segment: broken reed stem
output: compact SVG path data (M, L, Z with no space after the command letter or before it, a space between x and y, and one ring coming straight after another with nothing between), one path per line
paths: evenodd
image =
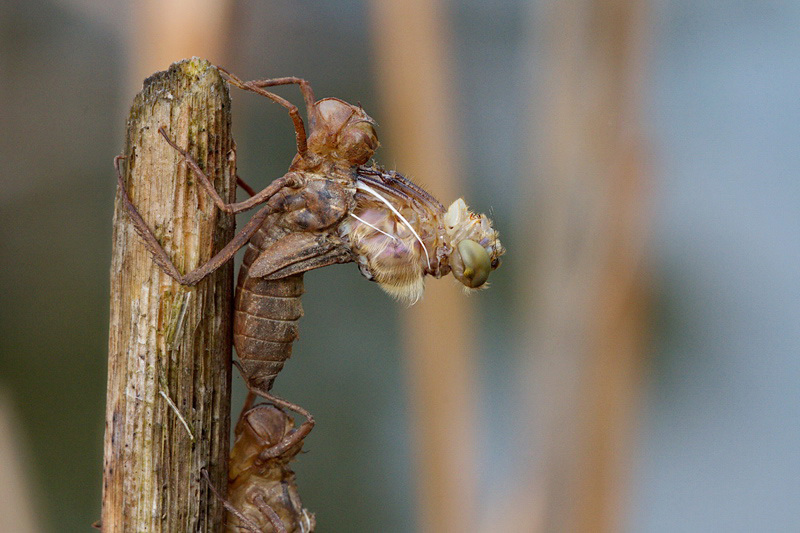
M218 490L226 487L230 428L232 262L191 288L180 285L158 268L133 227L118 192L115 204L111 289L108 384L103 493L102 528L105 533L135 531L164 532L187 531L208 532L221 530L224 509L200 473L205 469ZM164 125L170 137L196 157L225 201L235 200L235 170L228 160L233 144L230 132L230 101L227 87L215 67L196 58L179 62L147 79L131 108L122 172L130 198L180 271L185 273L204 263L233 237L234 217L220 212L181 162L179 155L157 132Z

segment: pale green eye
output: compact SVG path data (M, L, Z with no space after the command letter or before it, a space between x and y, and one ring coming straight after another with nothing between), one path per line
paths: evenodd
M467 239L462 241L458 244L457 248L462 260L464 268L463 272L464 278L464 283L471 288L476 288L481 286L487 281L491 268L491 263L489 254L481 245L474 241Z

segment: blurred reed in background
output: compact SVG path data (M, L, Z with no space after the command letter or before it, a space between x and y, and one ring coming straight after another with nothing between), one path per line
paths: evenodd
M462 289L447 279L442 281L428 280L424 299L401 314L410 409L409 415L415 474L417 521L419 531L468 531L475 528L479 508L477 430L479 421L475 415L479 401L476 385L476 342L474 299L467 299ZM387 149L403 173L422 185L445 205L464 195L463 164L458 158L459 102L454 77L452 26L444 3L437 0L376 0L371 3L371 31L383 121L382 136Z

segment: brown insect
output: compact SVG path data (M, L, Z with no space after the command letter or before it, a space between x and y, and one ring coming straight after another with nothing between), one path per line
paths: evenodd
M291 353L292 344L298 335L297 321L302 315L303 272L329 265L355 261L364 276L379 283L382 288L397 298L414 303L423 293L425 274L438 278L450 272L470 290L484 286L490 272L497 267L504 250L488 217L470 212L461 198L446 209L424 190L401 175L367 163L379 145L373 121L362 108L332 97L316 101L307 81L292 77L244 82L221 68L232 85L264 96L286 108L293 120L298 148L288 172L257 194L239 178L239 182L253 197L240 203L226 204L190 154L170 140L163 127L159 131L178 152L221 211L237 213L265 203L238 235L207 263L184 275L180 273L131 203L119 171L118 180L124 202L136 229L153 255L156 263L180 284L193 285L231 259L239 248L248 245L239 275L235 302L234 343L249 390L278 405L301 413L307 420L276 444L259 452L262 459L281 456L305 437L315 424L312 416L306 410L270 394L273 382ZM296 106L264 88L292 84L298 85L307 107L309 134Z
M207 478L213 491L229 511L226 522L226 531L233 533L248 531L255 533L270 531L277 533L310 533L315 529L315 516L302 506L294 474L288 465L301 450L302 441L279 456L266 458L261 457L261 453L279 443L294 430L294 421L281 409L270 404L253 405L254 395L250 393L235 428L235 440L231 454L229 470L228 499L221 497Z

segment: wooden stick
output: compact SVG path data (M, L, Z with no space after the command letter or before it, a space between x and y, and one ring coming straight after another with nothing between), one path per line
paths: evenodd
M109 363L104 472L102 524L103 532L144 531L219 531L224 510L200 476L204 467L217 488L226 487L230 423L232 263L193 287L180 286L158 268L131 224L118 193L114 219L109 348ZM160 126L165 126L172 139L191 153L213 179L217 192L230 202L235 198L235 171L228 158L233 143L230 133L230 101L227 88L218 71L206 61L195 59L179 62L147 79L130 110L123 175L130 198L179 269L185 272L206 261L233 236L234 217L220 212L188 172L178 153L157 133Z

